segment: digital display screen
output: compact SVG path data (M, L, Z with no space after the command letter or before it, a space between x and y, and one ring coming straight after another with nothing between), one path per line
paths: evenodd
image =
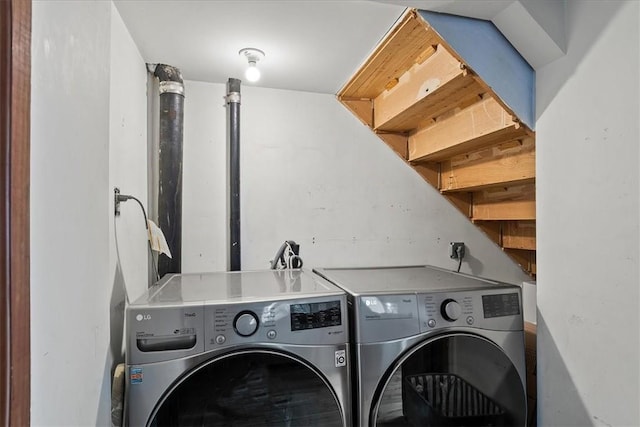
M489 318L509 316L520 314L520 307L518 295L517 293L508 293L510 294L482 295L484 318Z
M304 304L294 304L290 305L291 326L291 330L294 331L319 328L335 326L341 325L341 315L340 300L335 301Z

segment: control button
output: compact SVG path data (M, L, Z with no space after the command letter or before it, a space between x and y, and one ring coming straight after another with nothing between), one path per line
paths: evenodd
M234 320L234 328L239 335L246 337L253 335L256 331L258 327L258 318L254 313L247 311L238 314Z
M444 318L449 321L454 321L458 319L462 313L462 309L459 303L452 299L447 299L442 303L441 308L441 313Z
M436 320L434 319L429 319L427 323L427 325L431 328L435 327L436 325Z
M474 318L472 316L468 316L466 319L466 323L469 325L473 325L474 323Z
M217 335L215 339L215 342L218 344L222 344L226 341L226 337L223 335Z
M277 332L274 330L269 330L267 333L267 338L271 339L275 339L277 335Z

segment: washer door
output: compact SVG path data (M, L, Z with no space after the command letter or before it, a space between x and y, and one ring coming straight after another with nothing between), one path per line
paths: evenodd
M194 369L170 389L152 416L149 426L342 426L342 411L333 390L319 373L299 360L282 353L267 351L247 351L226 355L212 360Z
M407 352L390 368L376 391L371 414L372 426L398 426L409 425L434 426L524 426L526 421L526 390L515 366L500 348L489 340L477 336L465 334L451 334L434 338L418 345Z

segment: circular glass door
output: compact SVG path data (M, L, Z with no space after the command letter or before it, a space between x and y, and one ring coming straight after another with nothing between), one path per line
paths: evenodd
M488 340L472 335L454 334L434 338L411 349L391 368L376 392L371 415L372 425L384 426L524 426L526 421L526 390L515 367L501 349Z
M151 426L297 426L342 426L342 413L338 402L330 387L321 376L308 366L289 356L273 352L253 351L231 354L211 361L198 368L172 388L155 413L150 423Z

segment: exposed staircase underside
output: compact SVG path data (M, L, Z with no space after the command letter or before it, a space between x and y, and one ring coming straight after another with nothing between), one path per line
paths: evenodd
M418 11L409 10L381 42L369 58L338 94L339 100L386 143L430 184L434 187L534 278L536 273L535 152L535 134L504 100L454 49ZM462 24L459 31L468 31ZM501 59L488 58L495 62Z

